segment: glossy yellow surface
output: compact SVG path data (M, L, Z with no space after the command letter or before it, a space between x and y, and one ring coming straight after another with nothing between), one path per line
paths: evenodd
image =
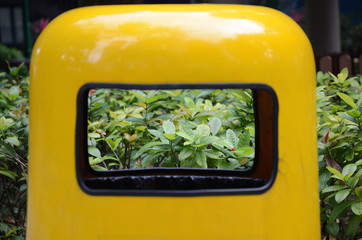
M228 5L157 5L147 6L136 5L132 6L111 6L82 8L65 13L54 20L43 32L35 45L31 62L31 112L28 219L27 226L27 240L57 239L96 240L135 239L203 239L207 240L218 239L279 239L319 239L318 187L316 141L314 62L311 47L304 33L291 19L275 10L259 7ZM270 190L261 195L185 197L153 197L89 196L81 190L76 179L75 164L76 99L79 88L87 82L167 84L172 83L264 83L270 85L276 92L279 102L279 167L275 183Z

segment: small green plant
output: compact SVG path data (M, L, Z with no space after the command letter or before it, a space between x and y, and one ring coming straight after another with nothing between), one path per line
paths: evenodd
M26 70L21 66L17 68L11 68L9 73L1 72L0 75L0 164L0 239L25 239L25 223L26 201L27 177L28 138L28 99L29 83Z
M90 165L97 170L124 169L159 167L178 167L232 169L247 169L252 165L254 154L254 120L252 95L250 90L233 89L197 90L186 89L182 90L150 90L146 91L134 90L100 89L91 91L89 96L88 127L88 148Z
M330 73L329 74L317 73L317 106L319 143L318 147L319 151L320 186L322 233L340 239L352 239L361 233L362 205L362 113L362 98L361 77L355 77L349 78L347 69L344 69L341 73L336 76Z

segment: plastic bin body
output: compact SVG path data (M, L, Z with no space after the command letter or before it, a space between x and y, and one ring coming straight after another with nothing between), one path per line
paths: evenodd
M95 240L136 239L220 239L224 240L233 239L320 239L319 220L315 104L315 74L313 53L309 42L302 30L289 18L283 14L269 8L236 5L135 5L131 6L111 6L82 8L65 13L52 21L39 38L34 48L31 63L31 93L29 185L27 236L28 240L59 239ZM77 98L80 87L90 82L136 84L187 84L232 83L265 84L273 88L278 98L278 166L275 180L269 190L259 194L249 194L189 196L123 196L93 195L85 192L78 184L76 170L76 134Z

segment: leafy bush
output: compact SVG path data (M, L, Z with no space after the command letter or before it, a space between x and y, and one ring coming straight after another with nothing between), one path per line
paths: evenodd
M248 168L252 165L254 154L254 124L253 103L251 90L232 89L218 90L154 90L142 91L138 90L101 89L90 91L89 100L88 148L90 165L97 170L101 170L158 167L182 167L201 168L242 169Z
M317 106L319 143L318 147L319 151L321 215L323 234L342 239L353 238L357 236L361 237L362 201L362 113L362 77L356 77L348 78L348 72L345 68L341 73L336 76L332 74L317 73Z
M0 74L0 157L1 160L0 165L0 239L25 239L25 221L27 178L28 135L28 99L29 83L26 70L21 66L17 68L11 68L9 74L2 72Z

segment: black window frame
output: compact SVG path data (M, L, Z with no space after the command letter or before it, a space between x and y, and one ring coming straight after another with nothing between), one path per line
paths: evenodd
M75 155L76 175L79 186L84 192L91 195L110 196L202 196L225 195L249 195L265 193L271 188L275 180L278 169L278 103L277 96L273 88L268 85L261 83L220 83L212 84L204 83L192 84L188 83L176 84L136 84L114 83L102 83L92 82L84 85L79 89L77 99L76 125L75 138L76 138ZM133 178L139 176L140 179L145 177L152 176L158 177L163 176L204 176L226 178L243 178L253 173L258 166L260 161L258 154L259 144L258 138L260 137L257 115L255 115L255 134L256 142L254 163L252 168L247 170L202 169L190 168L157 168L131 169L112 171L97 171L92 169L88 161L87 138L88 94L91 89L101 89L99 88L130 90L165 90L188 89L252 89L253 92L260 90L266 91L270 95L273 108L272 117L272 139L271 153L272 162L270 171L270 175L265 184L260 187L232 188L218 188L216 189L202 188L194 190L182 190L178 189L166 190L112 189L95 189L86 185L85 180L92 177L106 178L115 176L124 177L128 176ZM255 103L258 100L254 98L254 115L258 110Z

